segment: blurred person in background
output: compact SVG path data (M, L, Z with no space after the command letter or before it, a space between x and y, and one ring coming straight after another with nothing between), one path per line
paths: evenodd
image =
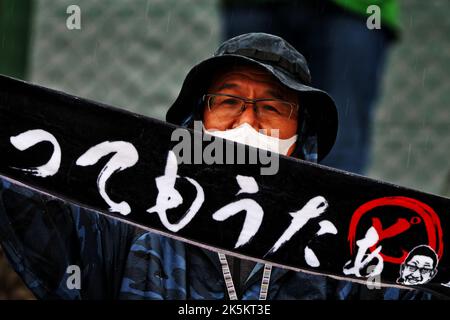
M374 107L378 95L387 53L391 43L396 39L398 31L398 9L396 0L222 0L223 37L227 39L240 34L251 32L265 32L280 36L290 43L305 56L312 74L312 85L329 92L336 102L340 124L336 142L331 152L321 164L360 174L365 174L369 163L371 139L371 129ZM371 5L377 5L380 9L381 29L368 29L367 24L367 8Z

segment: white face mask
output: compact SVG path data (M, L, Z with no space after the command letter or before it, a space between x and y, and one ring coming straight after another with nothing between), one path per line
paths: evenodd
M223 131L215 130L209 131L203 127L205 133L222 138L254 147L285 155L286 155L290 147L295 143L297 139L297 134L287 139L281 139L272 136L266 135L255 130L249 123L244 123L238 127L231 129Z

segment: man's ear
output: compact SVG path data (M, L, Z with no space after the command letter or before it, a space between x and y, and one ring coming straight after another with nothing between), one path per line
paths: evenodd
M400 284L404 283L403 274L403 272L405 268L405 264L401 264L400 267L399 275L400 273L400 275L396 282L399 284Z
M434 278L434 277L437 273L437 268L434 268L430 275L430 279Z

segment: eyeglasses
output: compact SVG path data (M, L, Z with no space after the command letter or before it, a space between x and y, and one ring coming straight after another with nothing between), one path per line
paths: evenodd
M433 269L425 268L420 268L414 265L408 264L406 264L406 266L409 270L409 271L413 273L419 270L420 274L424 276L427 275L432 274L430 273L434 270Z
M202 99L207 102L207 105L210 111L220 116L227 117L236 117L243 113L246 108L246 104L253 104L256 115L263 119L289 119L294 115L298 113L299 106L297 104L281 100L264 98L260 99L250 99L228 94L205 94Z

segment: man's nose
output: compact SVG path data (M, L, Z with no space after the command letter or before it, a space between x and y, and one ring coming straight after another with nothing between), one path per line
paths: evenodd
M421 280L422 279L422 275L420 271L421 270L417 270L413 272L412 276L414 276L416 278Z
M233 124L233 128L234 128L238 127L244 123L248 123L249 124L256 130L257 130L261 129L259 123L259 121L256 114L254 104L250 103L246 103L248 104L245 104L245 109L236 119Z

